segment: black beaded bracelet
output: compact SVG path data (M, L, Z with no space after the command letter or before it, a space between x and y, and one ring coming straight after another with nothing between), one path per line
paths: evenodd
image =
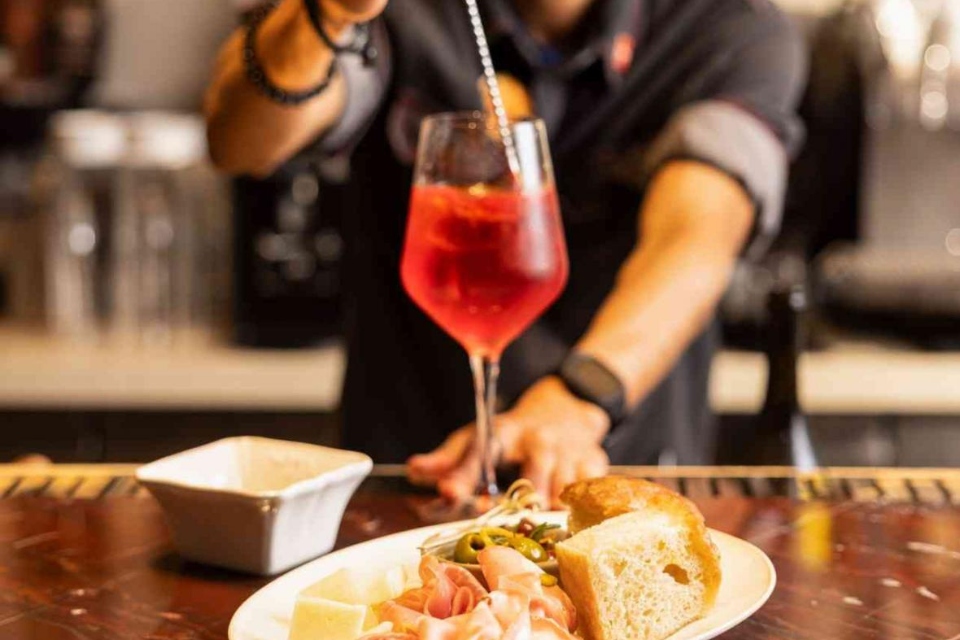
M354 37L352 42L342 45L334 42L325 29L318 0L304 0L304 4L311 23L321 40L336 54L352 54L361 56L365 66L372 66L378 56L378 51L372 42L371 27L370 22L354 24Z
M297 106L309 101L321 94L330 84L337 70L336 58L331 61L327 75L319 85L305 91L297 92L288 91L274 85L268 77L257 55L256 48L256 38L259 28L270 13L276 7L277 1L260 8L250 19L246 35L243 53L246 75L247 79L264 95L273 101L288 106Z

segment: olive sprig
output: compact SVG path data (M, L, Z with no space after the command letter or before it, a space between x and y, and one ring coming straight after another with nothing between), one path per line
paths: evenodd
M552 530L561 528L559 524L553 524L544 522L535 527L529 535L530 538L539 543L543 538L546 533Z
M485 514L461 527L454 529L442 531L424 541L420 548L421 554L434 555L444 547L459 540L464 534L485 526L497 518L505 516L534 511L542 509L544 501L531 482L525 479L520 479L511 485L504 495L499 504Z

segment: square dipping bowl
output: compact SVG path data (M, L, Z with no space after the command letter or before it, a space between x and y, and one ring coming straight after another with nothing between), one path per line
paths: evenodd
M275 575L326 553L333 548L344 511L355 490L372 469L372 460L364 454L313 445L255 437L237 437L219 441L156 461L137 469L136 478L157 500L164 510L178 551L185 559L258 575Z

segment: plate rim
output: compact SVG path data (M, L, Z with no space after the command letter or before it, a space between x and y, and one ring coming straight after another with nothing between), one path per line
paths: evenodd
M262 597L263 592L275 587L279 582L290 579L291 575L301 572L307 572L316 564L327 562L339 555L349 552L355 553L358 548L383 544L385 540L399 536L411 536L416 533L431 534L446 528L452 528L468 524L469 520L414 528L396 532L352 545L317 558L276 577L246 598L233 614L228 627L227 636L228 640L241 640L238 625L243 621L239 618L250 615L245 611L252 607L252 602ZM762 595L742 611L718 625L687 640L705 640L716 637L732 629L751 617L766 604L776 588L778 577L775 566L769 556L753 543L728 533L708 528L709 533L713 539L724 538L734 545L740 546L756 556L767 570L768 576L766 587ZM567 511L548 511L537 514L547 518L557 518L566 515ZM671 640L682 628L666 639Z

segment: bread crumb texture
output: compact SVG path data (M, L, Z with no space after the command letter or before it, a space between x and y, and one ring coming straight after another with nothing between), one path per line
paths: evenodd
M562 583L581 615L581 630L586 640L662 640L705 614L713 605L720 582L719 554L708 533L702 516L692 503L667 489L645 481L626 478L611 482L607 479L593 481L595 492L567 491L564 498L581 524L596 521L603 514L630 506L634 508L584 529L557 547ZM603 503L596 500L597 488L605 497Z

